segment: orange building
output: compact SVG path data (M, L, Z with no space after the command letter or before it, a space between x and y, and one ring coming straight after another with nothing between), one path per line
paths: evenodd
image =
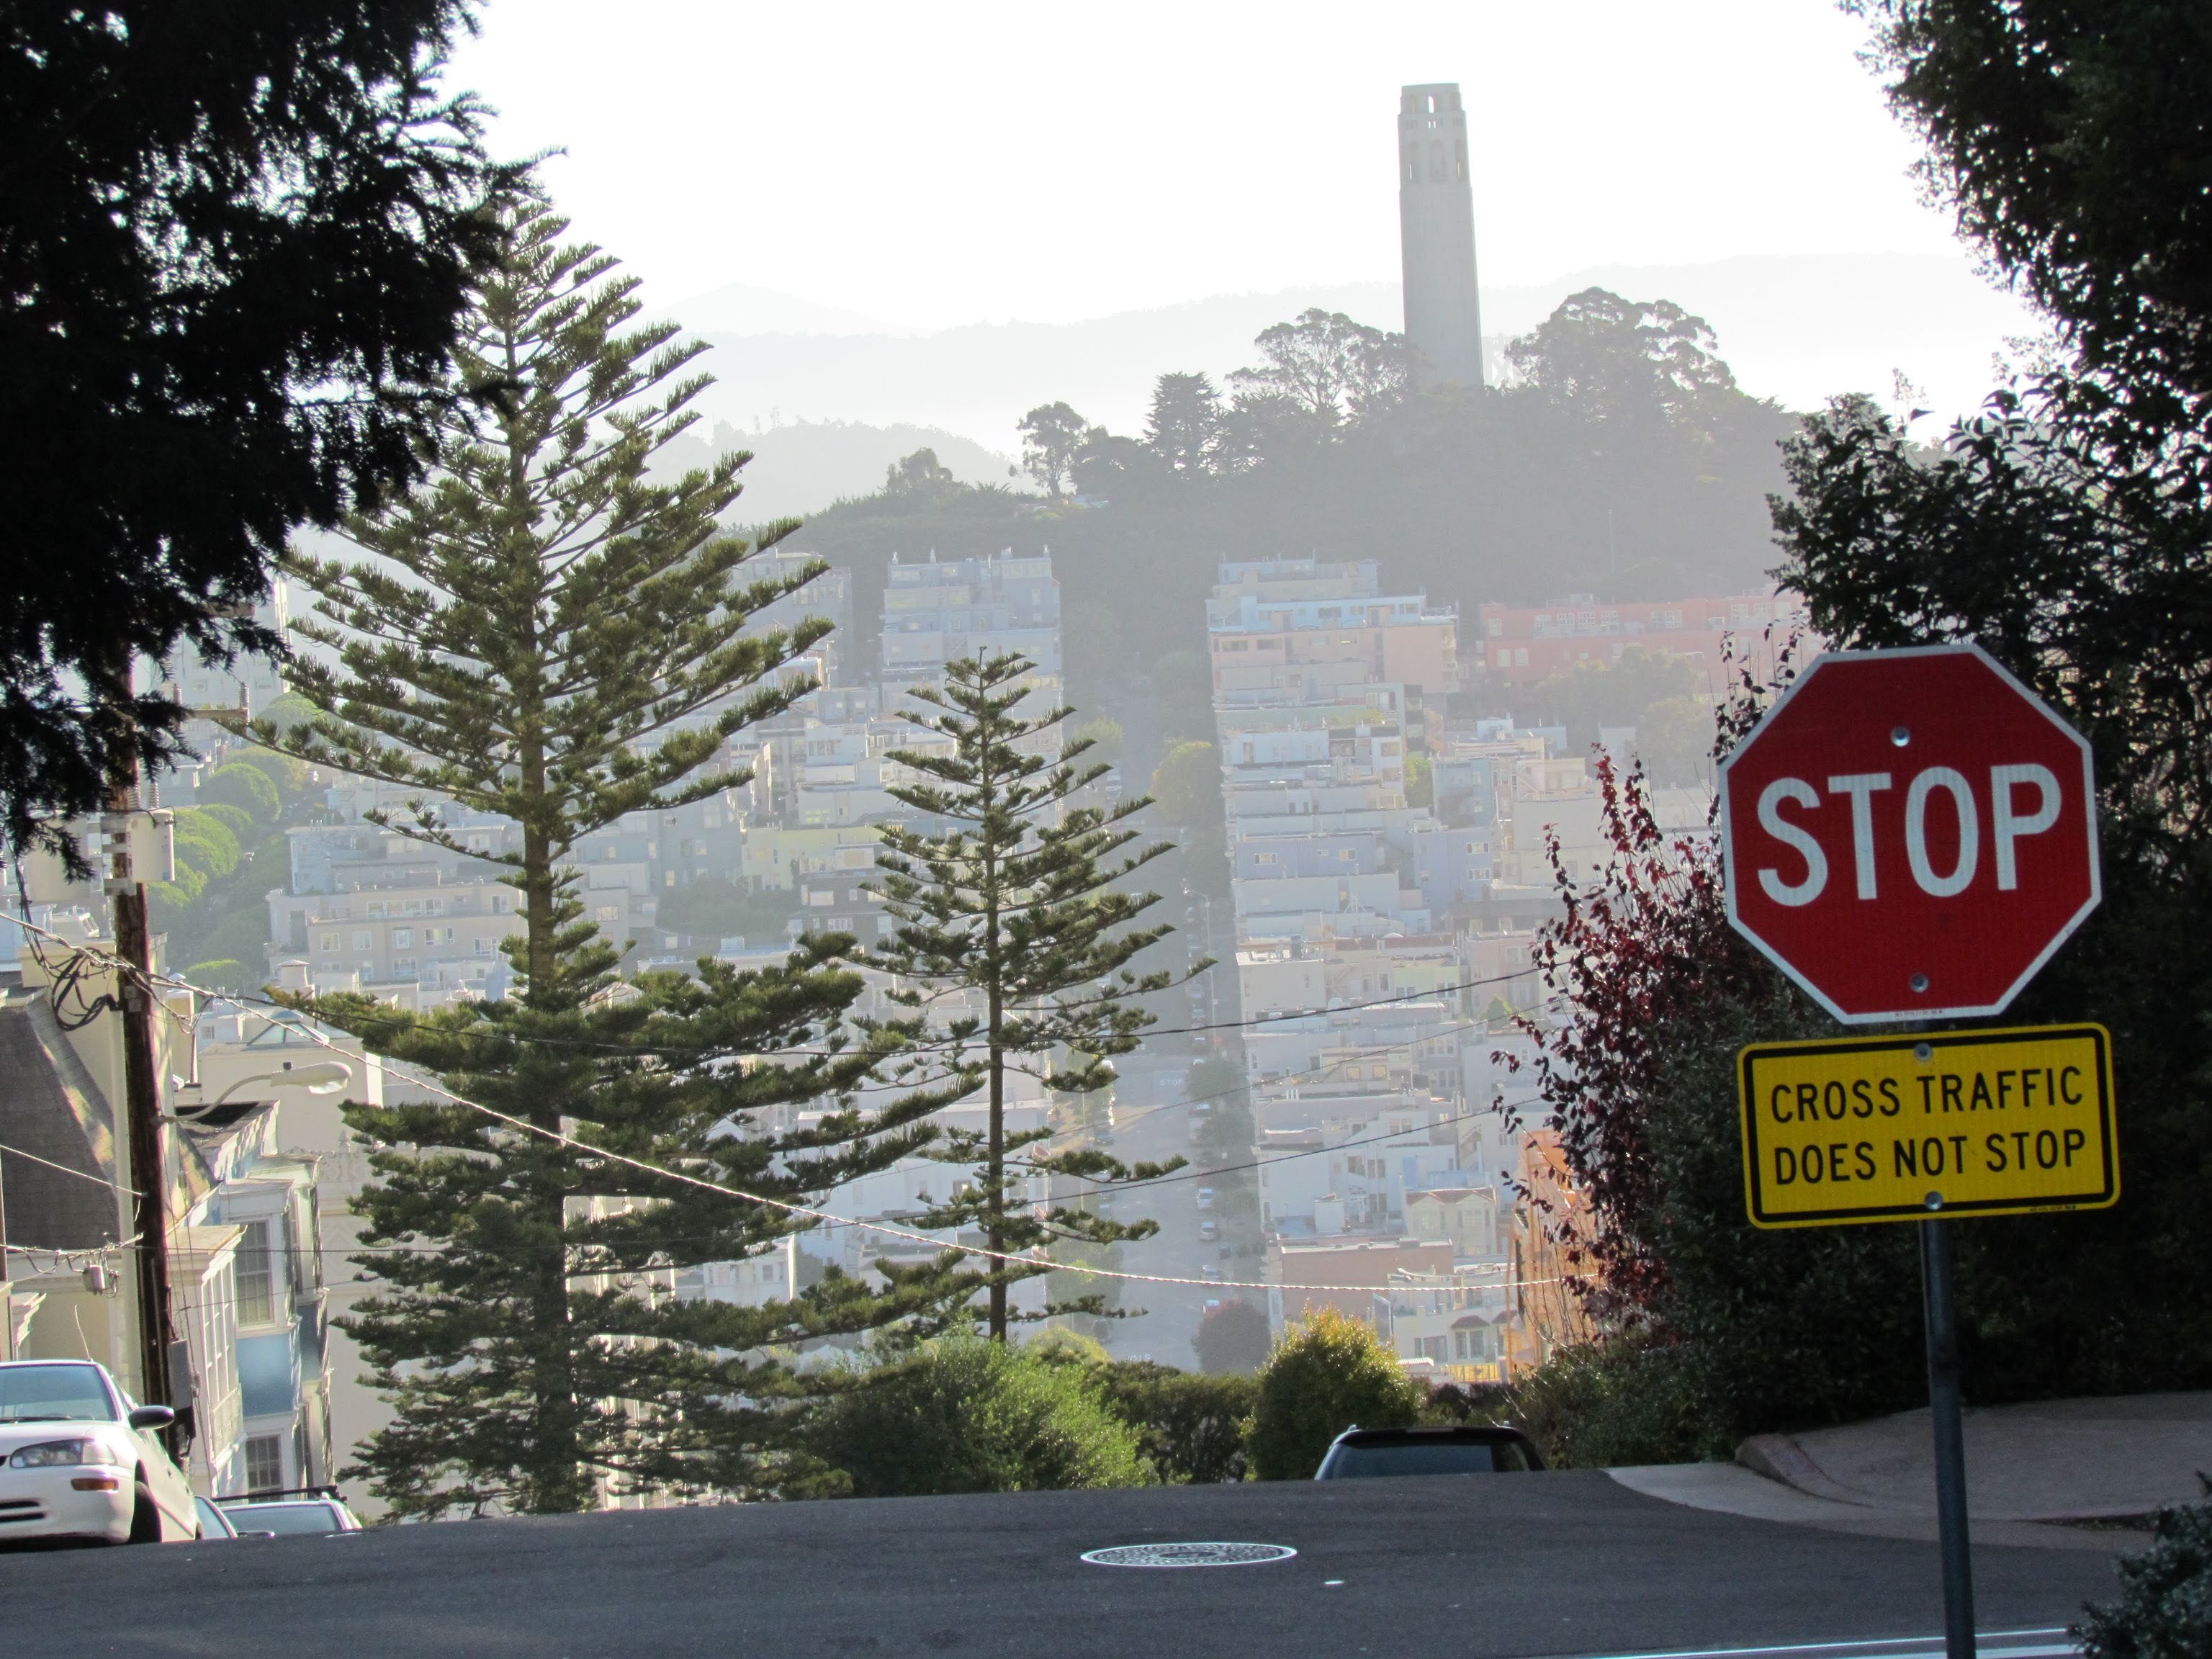
M1369 685L1401 685L1438 698L1460 685L1457 612L1450 606L1431 606L1422 593L1384 593L1376 560L1328 563L1306 559L1224 562L1206 611L1215 700L1307 701Z
M1513 1212L1511 1244L1514 1317L1506 1358L1508 1377L1540 1366L1557 1348L1589 1343L1595 1335L1595 1327L1570 1280L1594 1277L1589 1262L1572 1260L1595 1224L1587 1196L1575 1188L1555 1132L1536 1131L1523 1134L1517 1183L1527 1195Z
M1510 686L1531 684L1582 663L1613 664L1631 647L1686 657L1706 676L1711 690L1722 690L1723 663L1727 642L1763 684L1773 673L1776 646L1795 628L1806 628L1804 603L1794 595L1765 593L1601 604L1589 596L1573 596L1560 604L1543 607L1480 606L1467 664L1478 683ZM1802 662L1819 647L1808 630L1796 655Z

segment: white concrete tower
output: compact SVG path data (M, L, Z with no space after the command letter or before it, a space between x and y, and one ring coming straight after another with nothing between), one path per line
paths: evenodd
M1465 112L1456 82L1403 87L1401 93L1399 139L1404 332L1414 356L1417 383L1430 386L1453 383L1474 388L1483 385L1482 350Z

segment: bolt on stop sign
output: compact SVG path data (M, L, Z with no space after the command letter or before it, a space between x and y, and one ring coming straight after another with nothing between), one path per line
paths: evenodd
M1730 921L1838 1019L1847 1022L1999 1013L2100 901L2092 757L2087 742L1977 644L1819 655L1722 766L1720 790Z

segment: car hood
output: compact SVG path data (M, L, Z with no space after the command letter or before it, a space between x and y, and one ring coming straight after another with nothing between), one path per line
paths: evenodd
M59 1420L41 1422L0 1423L0 1462L21 1447L62 1439L99 1437L112 1446L122 1447L132 1445L132 1437L126 1425L112 1421L82 1420Z

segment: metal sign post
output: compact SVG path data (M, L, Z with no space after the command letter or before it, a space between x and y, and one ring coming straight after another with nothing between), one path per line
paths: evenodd
M1720 800L1730 924L1844 1024L1998 1015L2100 902L2096 795L2089 744L2036 695L1976 645L1966 642L1900 650L1832 653L1818 657L1723 764ZM1756 1227L1779 1228L1911 1220L1918 1227L1948 1659L1976 1659L1958 1331L1948 1229L1954 1216L2108 1207L2118 1196L2108 1034L2095 1025L1752 1046L1741 1051L1739 1076L1747 1215Z
M2119 1197L2108 1032L2094 1024L2070 1026L1965 1030L1752 1045L1739 1054L1739 1097L1747 1213L1755 1226L1769 1230L1910 1220L1918 1231L1948 1659L1975 1659L1969 1522L1965 1474L1960 1355L1949 1230L1955 1216L2110 1207Z
M1940 1545L1944 1593L1947 1659L1977 1659L1958 1342L1948 1220L1933 1214L1918 1224Z

